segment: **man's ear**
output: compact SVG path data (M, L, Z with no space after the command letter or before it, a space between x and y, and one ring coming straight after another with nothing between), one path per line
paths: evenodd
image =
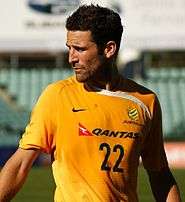
M110 58L115 55L117 48L115 41L111 41L107 42L107 43L104 50L104 54L106 58Z

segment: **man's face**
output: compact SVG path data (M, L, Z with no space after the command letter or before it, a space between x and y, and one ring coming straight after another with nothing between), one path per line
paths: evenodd
M67 42L66 44L69 49L69 62L74 70L76 77L77 81L81 82L85 82L91 80L91 79L95 79L101 75L102 68L103 62L105 58L103 55L99 55L97 46L95 42L93 42L90 31L68 31L67 34Z

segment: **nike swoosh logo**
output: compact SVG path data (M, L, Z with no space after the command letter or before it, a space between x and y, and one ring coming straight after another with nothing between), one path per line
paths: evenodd
M85 111L87 110L82 108L78 109L72 108L72 112L76 112Z

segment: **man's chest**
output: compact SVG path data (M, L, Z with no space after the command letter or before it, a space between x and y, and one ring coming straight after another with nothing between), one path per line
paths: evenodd
M129 100L106 96L100 96L79 97L76 99L72 99L62 103L62 107L58 110L57 137L58 148L61 148L68 155L74 154L83 154L86 159L90 156L96 159L99 154L110 156L114 159L120 158L121 160L123 153L126 160L133 155L138 157L140 152L141 147L146 131L147 120L145 110L136 103ZM114 155L109 155L112 151ZM81 159L79 155L79 161Z

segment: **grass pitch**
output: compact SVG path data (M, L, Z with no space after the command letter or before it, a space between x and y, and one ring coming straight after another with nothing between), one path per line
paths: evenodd
M33 168L32 169L25 184L21 190L12 201L13 202L52 202L54 194L55 186L53 179L52 173L50 168L44 168ZM138 185L139 201L142 202L152 202L156 201L153 198L148 180L147 176L143 168L140 168L139 172ZM182 201L185 201L185 170L172 170L180 189L182 198Z

